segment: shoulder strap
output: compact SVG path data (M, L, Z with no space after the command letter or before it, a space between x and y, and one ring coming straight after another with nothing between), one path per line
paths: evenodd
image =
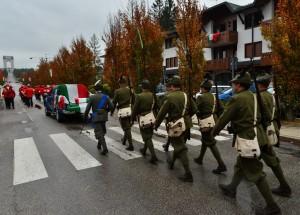
M257 133L256 129L257 119L257 98L255 94L253 92L254 102L254 127L255 135Z
M213 108L212 111L212 115L215 111L216 103L216 95L213 94L214 102Z
M102 109L108 97L106 94L104 94L100 102L97 107L97 111L98 110Z
M185 101L184 108L182 114L182 118L184 115L186 110L187 102L187 97L186 93L183 92Z
M271 121L273 121L275 112L275 108L276 102L274 97L272 94L273 102L273 107L272 114Z

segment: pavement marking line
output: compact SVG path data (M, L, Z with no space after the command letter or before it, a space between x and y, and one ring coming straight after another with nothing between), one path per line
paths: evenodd
M189 138L191 139L186 141L188 142L186 144L194 146L198 146L202 145L201 141L193 138ZM164 135L168 136L168 134L166 130L161 129L157 129L158 133L160 133ZM139 125L136 124L132 126L135 126L133 127L139 128Z
M33 122L33 120L31 116L26 112L26 113L32 122Z
M218 141L223 141L231 139L231 138L218 135L219 136L215 136L215 139ZM201 135L200 131L192 130L191 128L191 134Z
M152 139L153 144L155 149L159 150L160 151L165 152L162 146L164 144L168 141L166 140L165 142L161 142L154 139ZM132 138L137 141L143 143L144 143L144 142L141 135L138 133L136 133L132 131L131 130L132 134ZM122 128L120 127L110 127L109 129L115 132L123 135L124 134ZM174 150L172 146L170 144L169 151L173 151Z
M112 152L120 157L125 160L128 160L142 157L142 156L139 152L135 151L127 151L123 145L115 140L114 140L109 137L105 136L107 146L108 150ZM87 131L91 133L90 134L83 132L86 135L91 139L97 142L99 141L95 138L94 130L89 130Z
M32 137L27 138L19 139L14 140L14 170L13 185L16 185L45 178L49 177L48 176L47 172L38 151L36 146Z
M79 145L65 133L61 133L59 134L53 134L49 135L56 144L77 170L81 170L93 167L101 166L102 164L99 162L87 152Z

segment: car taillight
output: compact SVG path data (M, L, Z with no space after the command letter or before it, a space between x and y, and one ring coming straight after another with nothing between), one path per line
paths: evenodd
M75 103L78 104L79 104L79 98L75 98Z

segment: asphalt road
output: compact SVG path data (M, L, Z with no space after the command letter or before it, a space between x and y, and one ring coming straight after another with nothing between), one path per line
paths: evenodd
M178 180L177 175L184 173L181 165L177 160L174 170L167 169L166 159L172 152L167 153L162 151L161 145L166 142L166 138L153 136L157 144L156 152L159 159L158 166L147 163L150 157L149 152L146 158L140 156L138 150L142 145L138 128L133 127L135 153L129 155L124 152L124 146L120 144L119 121L114 117L107 122L107 135L111 149L107 156L101 156L96 147L96 141L92 140L93 136L85 131L91 129L87 123L83 134L79 135L81 124L80 119L70 118L68 122L58 123L54 117L46 117L43 110L25 107L18 95L15 100L16 104L16 110L0 110L0 214L253 214L256 206L264 206L265 204L254 184L244 181L240 184L236 200L224 196L218 187L218 183L226 183L230 181L236 156L234 150L231 146L231 136L223 133L219 136L218 147L229 171L224 174L216 175L211 172L217 165L210 151L206 152L203 165L199 166L192 159L198 155L200 150L200 133L193 127L193 141L188 142L190 164L194 179L194 183L185 183ZM288 198L274 196L276 200L282 209L282 214L300 214L299 186L300 165L300 147L287 143L282 143L282 147L275 150L279 157L287 179L293 190L293 196ZM278 186L278 182L268 167L264 167L272 188ZM160 134L165 129L161 126ZM42 104L35 99L34 103ZM68 147L63 144L68 143Z

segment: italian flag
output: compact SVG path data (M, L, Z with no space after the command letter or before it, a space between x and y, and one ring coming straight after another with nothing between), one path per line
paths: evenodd
M57 89L58 89L59 92L57 93L58 97L55 99L58 104L63 102L65 104L70 104L70 108L81 109L80 110L80 111L82 114L85 110L87 99L85 98L89 98L89 92L85 85L81 84L61 84L63 85L59 85ZM77 99L77 103L76 101Z

